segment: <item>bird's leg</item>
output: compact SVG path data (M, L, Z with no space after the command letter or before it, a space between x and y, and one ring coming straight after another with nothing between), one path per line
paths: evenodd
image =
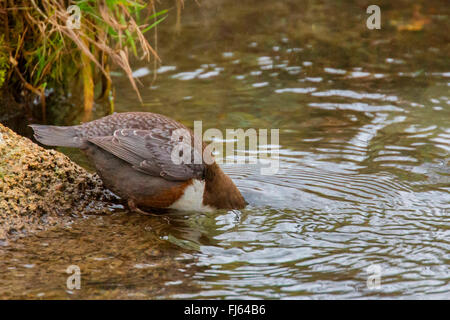
M128 199L128 203L127 203L130 210L137 213L144 215L154 216L158 216L155 214L149 213L142 210L137 207L137 206L132 199Z
M151 216L162 218L167 222L169 223L168 219L166 216L150 213L142 210L138 208L134 201L132 199L128 199L128 201L127 203L130 210L134 212L138 213L142 215Z

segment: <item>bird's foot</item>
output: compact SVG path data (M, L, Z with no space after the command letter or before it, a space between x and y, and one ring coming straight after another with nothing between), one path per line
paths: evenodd
M152 216L164 219L168 224L169 222L169 218L163 215L151 213L139 209L132 199L129 199L127 203L130 210L137 213L142 214L140 215Z

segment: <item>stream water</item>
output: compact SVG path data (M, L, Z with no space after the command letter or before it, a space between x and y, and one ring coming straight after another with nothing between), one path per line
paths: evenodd
M39 233L0 247L0 298L296 298L450 298L450 119L449 6L443 1L427 1L413 7L406 1L395 2L381 1L382 29L369 31L366 26L367 13L364 1L259 1L242 2L210 1L199 6L188 1L182 15L181 33L173 32L174 12L160 28L158 38L162 66L158 67L155 82L153 66L141 61L134 61L134 74L141 82L142 105L124 75L115 72L116 90L115 112L149 111L167 115L191 127L194 121L201 120L204 128L279 129L279 172L274 175L264 175L254 166L223 165L224 170L231 176L251 205L240 211L220 211L210 214L191 212L168 212L165 218L137 216L120 208L108 216L90 216L63 228ZM70 265L80 266L81 289L68 290L66 268ZM69 115L53 120L59 124L78 123L82 116L79 110L71 110ZM77 151L64 149L77 162L89 166ZM105 115L105 106L97 105L95 116ZM377 276L381 283L370 282Z

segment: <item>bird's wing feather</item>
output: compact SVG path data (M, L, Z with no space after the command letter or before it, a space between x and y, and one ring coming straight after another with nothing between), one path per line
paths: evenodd
M172 153L177 144L184 143L189 143L184 140L182 142L172 140L171 136L172 130L154 128L150 130L119 129L115 131L113 137L98 137L90 138L89 141L132 165L134 169L152 176L160 176L168 180L182 181L194 178L202 179L205 167L203 163L199 164L194 164L193 162L176 164L172 159ZM195 148L191 148L192 156L190 159L194 159Z
M117 139L112 136L101 136L99 137L94 137L88 138L88 141L94 144L108 152L129 163L134 166L138 166L145 159L135 154L130 152L118 143Z

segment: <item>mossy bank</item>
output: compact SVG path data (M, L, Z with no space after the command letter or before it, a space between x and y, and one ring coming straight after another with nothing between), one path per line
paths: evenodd
M0 239L4 239L71 222L76 217L80 217L86 214L105 214L109 212L108 207L113 197L103 186L97 175L89 173L62 154L54 150L47 150L37 145L28 139L18 135L8 128L0 124Z

